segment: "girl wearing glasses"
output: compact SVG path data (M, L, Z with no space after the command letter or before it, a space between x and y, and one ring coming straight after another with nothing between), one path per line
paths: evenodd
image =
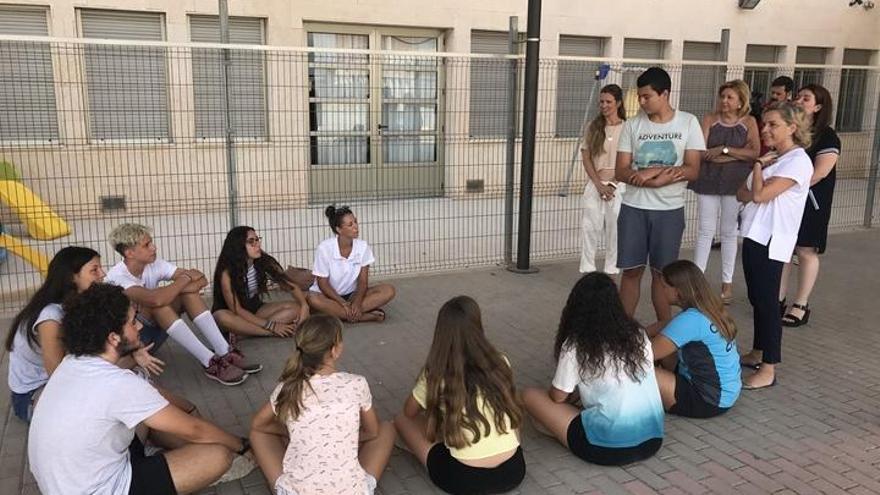
M234 334L246 336L268 336L291 337L299 324L309 316L309 308L302 291L286 274L277 260L262 250L261 239L250 226L238 226L228 232L216 265L214 276L214 295L212 312L220 327ZM294 300L267 302L262 301L268 292L267 283L270 279L282 289L292 293Z
M325 214L335 235L321 242L317 248L312 272L315 277L315 281L309 290L309 303L313 309L330 314L347 322L384 321L385 313L382 307L395 297L395 288L389 284L368 285L369 268L375 261L372 250L367 243L359 238L359 227L357 219L349 207L344 206L337 208L333 204L325 209Z

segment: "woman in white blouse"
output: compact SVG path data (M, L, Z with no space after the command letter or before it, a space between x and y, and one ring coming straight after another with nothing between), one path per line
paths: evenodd
M804 149L811 144L810 125L803 111L790 102L780 102L772 105L763 114L762 138L765 145L774 150L758 159L753 165L753 170L737 194L738 199L746 204L742 213L741 231L743 236L742 259L749 300L753 307L754 335L753 349L741 358L741 363L758 371L743 380L743 389L757 389L776 385L776 366L781 360L781 339L782 329L777 298L784 264L789 262L795 246L812 173L812 163Z

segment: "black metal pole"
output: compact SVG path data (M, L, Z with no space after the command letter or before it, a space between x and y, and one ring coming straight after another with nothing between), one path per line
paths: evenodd
M508 61L507 110L507 138L505 175L504 228L504 267L512 266L513 240L513 220L516 132L518 117L517 107L518 95L518 59L512 59ZM508 44L508 53L515 56L518 52L518 17L512 15L509 19Z
M541 10L541 0L528 0L526 54L526 68L524 93L523 135L522 144L520 198L516 272L530 272L535 270L530 269L530 244L534 166L539 66L539 57Z

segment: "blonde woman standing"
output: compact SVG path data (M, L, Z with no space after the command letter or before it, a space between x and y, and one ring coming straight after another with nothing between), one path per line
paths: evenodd
M620 209L624 184L615 181L614 174L617 146L625 116L622 90L617 84L609 84L600 89L599 104L599 113L585 129L581 147L583 167L589 179L584 190L582 201L583 212L582 221L583 244L579 271L583 273L596 271L595 258L597 247L604 233L605 240L605 273L618 274L617 261L617 219Z
M693 262L705 273L713 239L720 220L722 270L721 299L726 305L732 301L732 285L737 249L737 219L740 205L736 197L736 191L741 186L751 170L751 163L758 157L760 150L759 132L755 118L750 115L749 86L739 79L724 83L719 89L716 111L703 117L702 126L707 148L703 156L699 177L687 186L697 194L698 208L698 231Z
M789 262L794 251L813 172L812 163L805 149L811 145L810 123L803 110L788 101L772 104L763 114L762 140L767 147L775 150L756 160L751 173L737 193L737 198L746 204L742 216L742 261L749 300L753 307L754 340L752 350L741 358L741 363L745 366L757 369L756 373L743 379L743 389L757 389L776 385L776 366L781 362L782 323L779 314L778 297L784 264Z

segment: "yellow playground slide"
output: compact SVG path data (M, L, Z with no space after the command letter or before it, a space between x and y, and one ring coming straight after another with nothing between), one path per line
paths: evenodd
M21 219L25 225L30 237L40 240L51 240L70 234L70 228L66 222L53 212L51 208L27 187L18 181L10 180L0 180L0 199L10 207Z
M45 277L48 270L49 258L42 252L27 246L18 238L5 234L0 234L0 248L4 248L16 255L22 258L39 270L41 274Z

